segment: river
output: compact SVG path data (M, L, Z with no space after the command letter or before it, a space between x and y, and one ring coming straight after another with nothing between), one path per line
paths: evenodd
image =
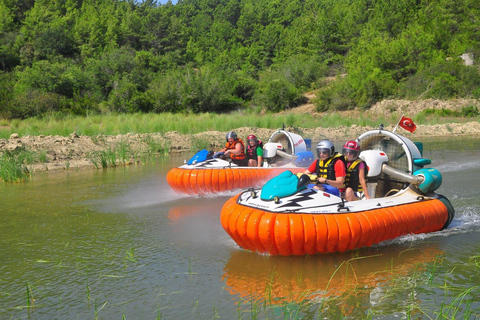
M438 192L449 198L456 210L456 216L448 229L437 233L408 236L350 252L298 257L274 257L248 252L238 248L222 228L219 217L223 203L239 191L203 197L191 197L174 193L165 181L169 169L182 163L184 155L158 160L156 164L133 166L104 170L69 171L61 174L37 174L25 183L0 183L0 319L215 319L310 319L363 318L386 319L411 318L479 318L480 300L480 185L479 138L451 138L424 142L424 156L433 160L431 165L442 173L443 183Z

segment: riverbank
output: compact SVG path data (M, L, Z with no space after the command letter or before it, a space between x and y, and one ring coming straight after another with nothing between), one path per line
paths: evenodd
M223 147L226 132L212 131L200 133L193 135L182 135L177 132L173 131L163 135L155 133L151 134L132 134L94 137L82 136L72 133L69 137L53 136L19 136L14 134L8 139L0 139L0 152L24 150L38 156L28 167L30 172L47 171L60 171L84 168L101 168L101 156L104 152L106 157L115 158L116 165L124 165L143 162L146 156L158 153L196 152L195 145L208 145L209 149L218 150ZM400 128L396 129L403 135L417 140L423 137L480 136L480 122L475 122L425 125L418 124L416 131L412 134ZM309 138L315 143L323 139L330 139L336 141L354 139L364 132L376 128L354 125L350 127L320 128L311 129L287 127L286 130L300 134L305 138ZM245 137L249 134L255 134L259 139L266 141L277 129L243 127L232 129L241 137ZM393 130L394 126L386 126L386 130Z
M85 136L73 132L68 136L20 136L14 133L7 139L0 139L0 153L25 151L31 154L27 167L30 172L59 172L67 170L90 168L101 168L106 166L123 165L148 162L148 158L160 154L167 154L183 152L193 152L205 148L215 150L221 149L224 144L226 131L209 131L193 134L181 134L175 130L164 133L136 134ZM398 127L397 132L416 140L427 137L480 136L480 122L476 121L429 125L417 124L417 129L413 134ZM350 126L324 127L309 128L287 127L286 130L297 133L306 138L310 138L314 144L323 139L329 139L340 142L345 140L354 139L366 131L378 128L355 125ZM390 113L394 115L404 113L411 116L426 108L457 109L469 102L457 103L447 103L435 101L418 103L395 101L396 102L382 101L366 112L373 117L381 114ZM255 134L259 139L266 141L278 128L271 129L248 127L231 128L240 137L245 138L250 134ZM315 113L313 105L308 104L285 112L299 112L311 114L321 119L321 115ZM355 119L359 117L360 111L344 111L343 116L350 119ZM394 125L386 125L385 129L394 130Z

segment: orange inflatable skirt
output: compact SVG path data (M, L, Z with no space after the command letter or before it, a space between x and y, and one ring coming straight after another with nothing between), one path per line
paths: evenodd
M170 186L175 192L189 194L193 195L213 193L237 189L244 189L253 187L289 169L294 173L304 172L306 168L264 168L242 167L234 167L236 168L200 169L192 169L174 168L169 171L167 175L167 181Z
M336 252L340 252L368 246L404 235L434 232L442 230L449 218L449 213L447 207L442 201L435 199L357 212L346 212L331 214L274 213L237 204L238 195L228 200L224 205L221 212L221 222L224 229L239 246L245 249L262 253L286 256Z

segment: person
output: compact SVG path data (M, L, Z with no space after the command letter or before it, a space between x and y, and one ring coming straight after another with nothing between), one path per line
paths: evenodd
M248 160L248 166L251 167L262 167L263 163L263 142L258 140L256 136L254 135L248 135L247 140L246 157Z
M360 150L360 145L355 141L347 141L342 148L342 153L345 158L346 171L345 186L346 187L345 194L345 200L350 201L354 201L364 197L370 200L370 196L367 189L366 178L368 172L368 168L365 162L359 158Z
M226 143L225 148L221 149L218 153L223 153L224 156L231 158L232 162L240 166L245 166L247 165L244 142L239 138L237 136L235 132L231 131L226 134Z
M332 142L328 140L323 140L318 143L316 149L318 159L311 164L304 173L309 174L315 173L317 176L317 183L314 189L321 190L337 196L341 196L341 194L344 190L344 183L346 174L346 170L343 155L335 152L335 148Z

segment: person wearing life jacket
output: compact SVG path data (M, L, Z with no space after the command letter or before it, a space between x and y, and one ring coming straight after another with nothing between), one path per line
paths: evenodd
M366 177L368 172L368 168L365 162L359 158L360 150L360 145L355 141L347 141L342 148L342 153L345 158L346 171L345 186L346 187L345 194L345 200L350 201L354 201L362 198L371 199L367 188Z
M317 174L317 183L314 189L321 190L339 197L344 190L344 186L346 171L343 155L337 153L332 142L328 140L323 140L318 143L316 149L318 159L313 162L304 173L309 174Z
M254 135L249 135L247 138L246 157L248 160L248 166L251 167L262 167L263 163L263 142L257 139L258 138Z
M226 134L226 143L225 148L221 149L218 153L222 153L226 156L231 158L232 162L240 166L247 166L247 163L245 151L245 147L244 143L241 139L237 137L236 133L232 131Z

